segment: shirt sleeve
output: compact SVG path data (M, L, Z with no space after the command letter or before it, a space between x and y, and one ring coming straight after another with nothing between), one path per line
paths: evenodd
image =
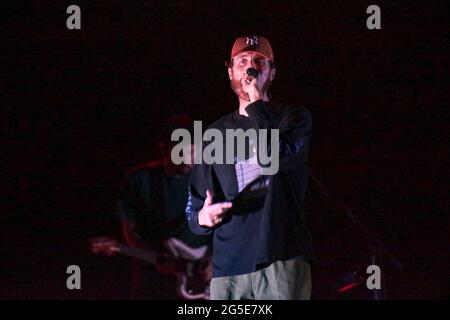
M135 219L135 209L133 205L132 179L128 176L126 176L122 185L117 203L116 212L116 218L120 221L126 221L133 222Z
M307 162L312 134L312 119L310 111L303 107L285 107L278 117L274 117L268 112L266 103L261 100L258 100L248 105L246 110L251 120L254 121L255 129L279 129L279 171L291 170Z
M205 235L210 234L213 230L212 228L204 227L199 225L198 220L198 215L203 206L206 196L207 187L208 165L204 164L197 164L193 167L190 179L188 190L188 199L186 207L186 218L189 226L192 232L199 235Z

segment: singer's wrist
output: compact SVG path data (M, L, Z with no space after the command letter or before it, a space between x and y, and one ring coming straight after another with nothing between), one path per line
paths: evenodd
M204 227L208 227L209 220L206 212L203 209L199 211L198 218L198 222L199 226Z

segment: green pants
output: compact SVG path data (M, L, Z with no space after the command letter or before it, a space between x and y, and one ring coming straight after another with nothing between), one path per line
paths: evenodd
M212 278L210 286L211 300L309 300L311 296L311 275L309 263L301 259L293 259L284 261L277 261L265 268L252 273L234 276L217 277Z

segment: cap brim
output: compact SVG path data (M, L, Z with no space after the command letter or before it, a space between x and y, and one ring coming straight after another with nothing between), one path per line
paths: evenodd
M238 55L245 52L253 52L257 53L270 60L274 60L267 54L264 54L263 52L256 50L255 50L251 48L247 48L249 49L245 49L241 50L235 54L232 58L232 59L236 57Z

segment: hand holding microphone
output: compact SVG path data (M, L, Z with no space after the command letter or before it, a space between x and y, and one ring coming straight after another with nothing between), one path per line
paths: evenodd
M251 77L252 78L247 78L246 82L248 83L246 84L250 84L251 81L255 78L257 78L259 71L255 69L250 67L250 68L247 69L246 72L249 77Z
M259 71L256 69L251 67L246 70L247 78L245 79L245 83L243 86L245 91L248 95L250 102L253 102L261 99L262 97L261 88L258 87L262 85L257 83L258 79ZM252 85L253 80L254 80L256 79L255 83Z

